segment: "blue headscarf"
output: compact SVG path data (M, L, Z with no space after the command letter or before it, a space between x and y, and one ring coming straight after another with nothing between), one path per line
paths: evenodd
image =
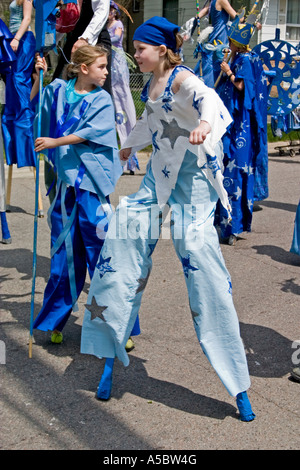
M180 27L168 21L166 18L162 17L155 16L145 22L145 23L138 27L134 33L133 40L136 40L153 45L164 45L169 48L175 52L178 52L176 44L176 39L175 34L179 31Z

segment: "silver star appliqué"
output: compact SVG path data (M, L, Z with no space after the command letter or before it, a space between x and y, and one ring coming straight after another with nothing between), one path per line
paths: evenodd
M163 132L161 136L161 139L165 138L169 139L172 148L174 148L175 143L178 137L182 136L183 137L189 137L190 133L188 130L180 128L178 125L177 121L173 118L171 122L168 122L164 120L160 120L163 126Z
M107 306L99 306L96 301L95 296L94 298L93 296L91 305L87 304L84 305L91 314L91 320L92 322L95 318L99 318L103 321L106 322L106 320L104 316L103 315L103 311L107 309Z

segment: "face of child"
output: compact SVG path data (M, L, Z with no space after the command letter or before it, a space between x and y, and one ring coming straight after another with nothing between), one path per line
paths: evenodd
M103 86L108 74L107 65L107 59L106 55L97 58L95 62L88 66L87 67L88 72L86 76L86 79L90 85L97 87L99 86Z
M161 54L160 46L156 46L145 43L135 40L133 43L135 50L134 58L135 58L141 72L146 73L153 72L159 63Z

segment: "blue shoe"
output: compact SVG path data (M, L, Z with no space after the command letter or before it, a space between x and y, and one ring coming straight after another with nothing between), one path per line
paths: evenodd
M109 400L111 395L112 383L112 376L114 360L115 359L107 358L105 364L103 373L100 381L98 387L96 394L96 398L100 400Z
M248 398L247 393L246 391L239 393L236 398L236 402L240 413L240 419L243 421L249 422L254 420L256 416L253 412L251 406L250 402Z

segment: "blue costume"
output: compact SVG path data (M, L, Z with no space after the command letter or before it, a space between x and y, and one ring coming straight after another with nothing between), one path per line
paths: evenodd
M201 58L198 62L195 68L195 73L202 78L207 86L213 87L216 80L220 72L220 63L222 59L218 60L216 55L218 50L216 46L221 43L225 46L228 46L228 33L227 24L230 18L228 13L223 9L220 11L216 9L216 0L212 0L209 9L209 14L210 22L213 27L213 30L209 36L206 43L199 45L199 51L201 54Z
M2 126L3 138L7 165L17 164L18 167L31 166L36 166L36 156L34 150L33 128L34 112L30 103L30 94L32 85L31 76L34 66L34 62L36 42L32 31L27 31L22 37L19 42L19 46L16 53L17 60L10 66L10 71L6 73L6 101L2 117ZM10 4L10 24L9 29L13 34L17 32L22 21L23 7L16 4L16 0Z
M244 79L244 91L239 91L231 82L227 76L223 77L218 87L217 91L234 120L223 139L224 151L224 185L229 197L232 210L232 219L230 223L226 218L226 214L220 204L216 223L220 225L222 238L227 238L231 235L236 235L245 231L251 232L253 201L268 198L268 160L267 137L267 80L260 60L257 54L253 52L237 53L230 66L236 80Z
M174 246L182 265L189 296L191 311L197 336L206 355L217 372L230 394L236 395L249 387L250 382L244 349L239 333L239 326L232 299L230 277L221 254L217 234L213 225L214 209L219 196L214 186L214 171L219 172L216 155L219 151L219 140L229 122L225 109L215 93L192 74L182 84L179 92L173 95L172 84L177 72L183 69L176 67L162 96L154 102L148 97L148 83L143 94L147 109L124 145L134 151L152 141L153 151L144 179L138 192L123 199L111 221L101 254L91 284L82 330L81 352L112 359L116 356L127 366L129 361L125 346L139 309L143 292L151 271L151 256L158 240L162 221L162 207L172 208L172 220L171 227ZM201 117L212 124L212 137L208 145L193 146L188 143L188 136Z
M46 87L43 93L41 127L44 136L57 137L73 134L86 140L81 143L48 150L47 158L54 166L58 178L55 198L49 210L49 220L51 227L51 274L45 290L43 306L34 323L33 327L44 331L57 329L62 330L72 310L76 310L76 302L84 286L87 268L91 278L105 237L112 210L109 203L109 195L114 191L117 180L123 171L119 160L115 130L114 109L110 95L100 87L87 94L77 94L74 88L75 79L66 82L58 78Z

